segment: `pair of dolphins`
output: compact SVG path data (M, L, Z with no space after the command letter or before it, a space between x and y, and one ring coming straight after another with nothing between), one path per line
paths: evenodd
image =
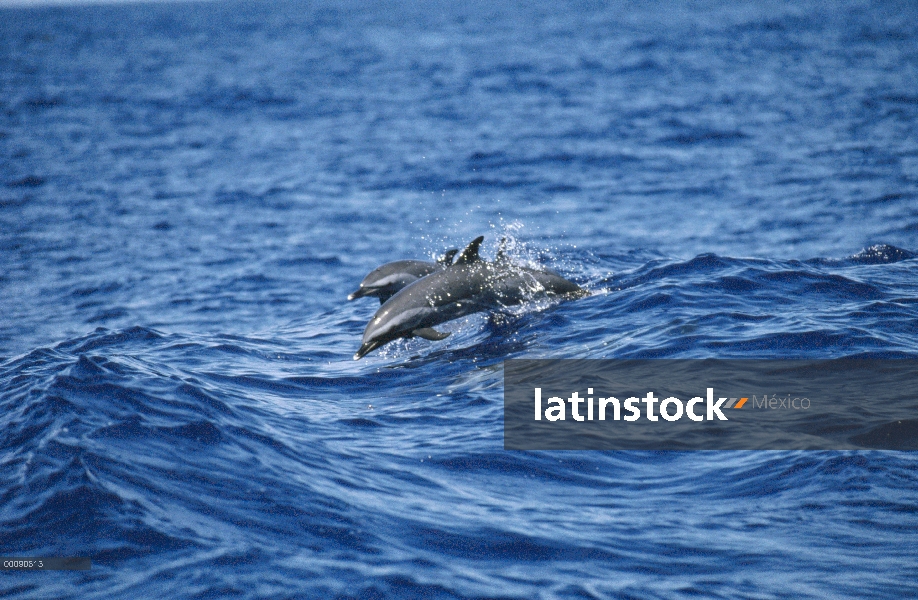
M481 236L471 242L451 264L453 257L459 252L455 249L449 250L434 263L414 260L395 261L377 268L365 277L358 290L348 296L348 300L371 296L379 297L381 305L365 329L361 346L353 358L357 360L374 350L396 339L418 337L434 341L445 339L451 333L435 331L434 326L477 312L521 304L538 295L577 297L589 295L587 291L550 270L540 270L512 264L501 247L494 261L486 261L479 256L479 248L485 237Z

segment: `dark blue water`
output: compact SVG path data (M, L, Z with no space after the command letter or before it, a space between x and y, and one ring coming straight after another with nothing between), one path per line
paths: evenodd
M915 357L918 351L918 12L915 3L554 3L206 3L0 10L0 555L90 555L91 572L0 573L2 596L14 598L219 598L383 597L744 598L907 597L918 594L918 459L908 452L511 452L502 450L502 360L523 357ZM517 260L551 266L595 293L580 301L532 304L496 320L478 315L450 323L446 342L398 341L356 363L351 359L375 304L344 299L370 269L390 260L427 257L485 234L489 256L501 234L511 237Z

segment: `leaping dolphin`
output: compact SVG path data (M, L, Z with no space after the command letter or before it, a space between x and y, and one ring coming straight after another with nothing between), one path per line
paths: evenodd
M540 294L574 297L581 297L590 293L574 283L549 270L540 270L514 265L502 255L492 263L479 258L479 248L484 236L472 240L453 265L417 280L395 294L380 307L364 331L361 347L354 356L354 361L385 344L400 338L420 337L430 340L441 340L451 335L432 329L436 325L480 311L520 304Z
M388 263L376 268L367 275L360 284L358 289L347 297L349 301L362 297L377 296L382 304L403 288L421 278L450 265L458 249L450 249L434 262L415 260L401 260Z

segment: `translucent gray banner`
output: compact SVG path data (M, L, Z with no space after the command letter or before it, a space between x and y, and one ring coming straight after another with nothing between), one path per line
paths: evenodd
M0 557L0 570L15 570L20 571L25 570L36 571L47 570L87 570L91 569L91 559L88 557Z
M713 360L665 359L661 360L507 360L504 364L504 448L520 450L713 450L768 449L773 450L918 449L918 360L845 359L827 360Z

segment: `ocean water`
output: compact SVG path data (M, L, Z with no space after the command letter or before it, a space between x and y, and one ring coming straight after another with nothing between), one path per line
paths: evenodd
M94 568L85 572L0 573L0 595L9 598L739 598L909 597L918 595L918 462L910 452L519 452L503 450L502 362L508 358L753 358L915 357L918 353L918 6L912 2L497 2L477 3L237 2L0 8L0 555L91 555ZM495 318L480 314L452 322L445 342L400 341L353 362L375 302L344 300L368 271L389 260L429 257L482 235L488 257L505 235L517 261L549 266L594 292L580 301L534 303Z

